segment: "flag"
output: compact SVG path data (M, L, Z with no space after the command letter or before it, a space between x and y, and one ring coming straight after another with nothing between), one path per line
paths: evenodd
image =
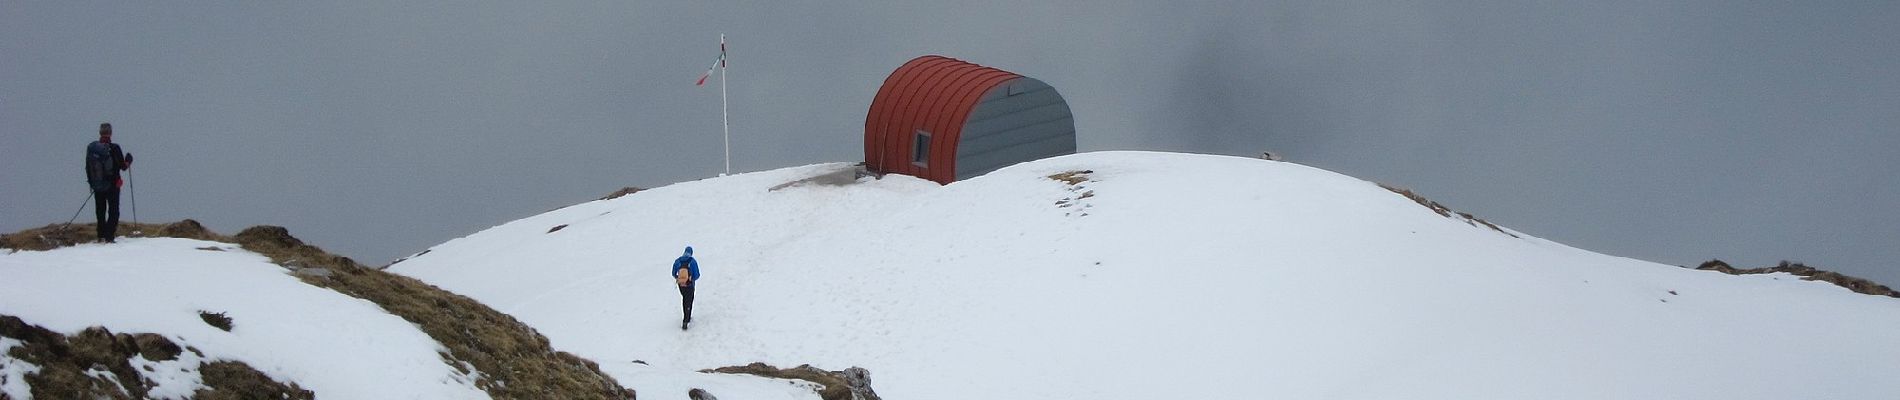
M725 67L726 61L726 52L724 38L722 34L722 39L720 47L720 53L718 57L708 70L698 77L696 84L696 86L703 86L706 81L710 76L714 69Z

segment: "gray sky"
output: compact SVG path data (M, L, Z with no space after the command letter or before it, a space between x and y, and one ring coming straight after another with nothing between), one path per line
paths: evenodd
M715 175L722 169L718 87L691 84L716 55L718 34L729 35L733 169L740 172L861 158L862 122L875 90L890 71L916 55L943 54L1036 77L1061 90L1075 113L1083 151L1133 149L1248 155L1273 148L1295 161L1415 190L1446 205L1531 234L1595 251L1674 265L1721 258L1743 267L1791 259L1888 283L1900 283L1900 188L1900 23L1900 2L1591 1L1302 2L1002 1L839 4L831 2L263 2L0 2L0 231L64 222L86 196L80 156L103 120L139 162L133 173L143 222L194 218L225 234L255 224L284 225L304 240L375 265L490 226L601 196L621 186L651 187Z

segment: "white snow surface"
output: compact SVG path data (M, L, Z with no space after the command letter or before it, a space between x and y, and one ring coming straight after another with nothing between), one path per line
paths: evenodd
M686 182L543 213L453 240L389 267L508 312L547 335L555 347L588 358L644 399L683 399L690 388L704 388L725 399L816 399L811 384L695 371L751 363L869 368L879 394L890 399L1077 399L1232 398L1390 399L1716 399L1887 398L1900 390L1900 302L1780 274L1737 277L1588 252L1514 232L1519 238L1443 216L1366 181L1296 164L1230 157L1150 152L1098 152L1024 163L946 186L897 174L843 185L783 184L853 169L845 163L811 165ZM444 349L413 325L365 301L302 283L263 257L229 244L172 238L126 238L116 244L0 254L0 312L68 335L94 325L120 333L157 333L203 352L161 362L132 358L159 398L182 398L200 387L197 363L228 358L334 399L486 397L436 354ZM694 246L703 271L692 330L679 330L679 299L667 269L684 245ZM3 355L19 341L0 338L0 395L27 398L24 377L40 367ZM229 333L203 323L198 311L226 312L237 327ZM1053 174L1087 170L1078 186L1048 178Z
M5 356L11 348L21 345L21 341L10 338L0 337L0 394L12 398L26 399L30 398L29 387L23 377L36 373L40 370L39 366L17 359Z
M1519 238L1442 216L1370 182L1298 164L1232 157L1148 152L1097 152L1028 162L946 186L896 174L840 186L808 184L770 190L782 184L851 168L847 163L812 165L680 183L531 216L438 245L389 269L477 299L539 329L558 348L589 358L644 398L685 398L686 387L703 387L724 398L799 398L784 382L719 378L695 370L762 361L786 368L805 363L832 370L858 365L870 369L877 392L889 399L1081 399L1232 398L1369 399L1717 399L1886 398L1900 391L1900 299L1864 295L1783 274L1732 276L1588 252L1518 233ZM692 330L679 330L679 298L667 270L686 244L694 247L702 269ZM1049 174L1090 170L1079 186L1053 180Z
M447 350L412 324L367 301L303 283L265 257L226 243L170 238L122 238L115 244L88 244L54 250L0 253L0 313L22 318L25 322L70 335L92 326L103 326L115 333L155 333L203 353L203 358L188 350L172 361L153 361L131 356L131 366L158 385L149 395L154 398L184 398L203 386L198 371L200 361L239 360L279 381L295 383L325 399L455 399L488 397L448 365L438 353ZM21 375L36 372L38 367L0 353L0 392L18 399L30 398ZM201 318L199 311L223 313L234 321L229 333L211 326ZM20 344L17 340L0 340L0 349Z

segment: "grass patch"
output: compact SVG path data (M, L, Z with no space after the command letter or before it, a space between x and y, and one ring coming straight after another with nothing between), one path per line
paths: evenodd
M1095 196L1095 192L1086 188L1082 184L1091 182L1090 175L1095 171L1089 170L1072 170L1046 176L1048 178L1056 181L1065 183L1071 196L1053 202L1059 208L1074 208L1065 212L1064 216L1083 217L1089 215L1088 210L1093 206L1082 201Z
M644 190L644 189L636 187L624 187L611 193L597 200L607 200L614 199L638 192Z
M1900 293L1888 287L1869 280L1811 267L1797 262L1781 261L1777 266L1764 268L1736 269L1718 258L1699 265L1696 269L1714 271L1732 275L1764 274L1781 272L1799 276L1804 280L1827 282L1847 289L1854 292L1864 294L1900 298Z
M213 313L201 310L199 313L201 319L209 325L220 329L229 333L233 328L233 320L223 313Z
M272 380L265 374L242 363L229 361L218 361L201 365L200 370L202 381L208 387L194 392L192 397L199 400L289 399L300 400L310 400L316 398L313 392L303 389L294 383L286 384Z
M1047 178L1067 183L1068 185L1073 186L1089 181L1087 174L1091 174L1095 171L1089 170L1075 170L1049 175Z
M843 371L828 371L807 365L802 365L788 369L782 369L765 364L756 362L745 366L732 366L700 371L706 373L743 374L772 378L802 380L815 383L822 386L818 393L823 400L881 400L872 388L868 370L854 366Z
M303 282L374 302L387 311L419 326L424 332L449 349L451 367L466 362L481 373L476 385L494 398L625 399L636 395L599 371L598 364L568 353L553 350L544 336L523 323L474 300L410 278L363 266L349 258L334 255L292 237L284 227L256 225L228 238L206 230L195 221L187 220L171 224L122 224L122 230L142 230L146 236L180 237L240 244L244 249L269 257L273 263L295 271L332 271L326 274L296 274ZM46 250L92 241L93 233L89 225L61 225L26 230L0 238L0 245L17 250ZM73 381L60 387L75 395L46 396L41 398L124 398L115 390L94 392L81 390L91 380L80 370L74 375L55 375ZM138 382L137 377L113 373L123 382ZM143 391L132 397L143 397Z
M156 361L175 360L183 350L164 336L150 333L116 334L103 327L90 327L70 337L26 322L18 317L0 315L0 335L22 341L21 345L10 350L6 356L41 367L40 371L24 377L33 397L52 399L86 398L91 399L144 399L156 384L143 379L128 361L134 356ZM199 399L258 399L262 398L311 399L315 395L295 385L277 382L244 363L232 361L220 361L199 365L206 387L193 396ZM270 392L256 388L274 388Z
M1435 201L1430 200L1408 189L1384 184L1377 184L1381 187L1405 197L1434 212L1444 217L1465 222L1475 227L1483 227L1514 238L1520 238L1519 236L1505 230L1496 225L1475 216L1469 213L1453 211L1447 207Z
M20 251L42 251L84 243L96 242L96 224L86 224L53 224L9 234L0 234L0 247ZM122 237L172 237L205 240L219 240L218 236L208 230L195 220L188 219L167 224L153 224L121 222L119 228L120 232L141 232L137 235L126 235Z
M305 282L376 303L389 312L411 322L449 349L452 367L459 361L472 365L482 374L475 384L495 398L619 399L633 397L634 393L599 371L597 363L567 353L553 350L547 339L532 328L509 316L467 297L450 292L409 277L365 267L346 257L335 256L298 240L281 227L257 226L245 230L234 237L245 249L268 256L276 263L295 269L320 268L335 272L327 276L298 275Z

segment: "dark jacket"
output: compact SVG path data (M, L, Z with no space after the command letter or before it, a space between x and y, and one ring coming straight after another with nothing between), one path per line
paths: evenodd
M94 141L88 145L86 153L86 169L88 183L95 192L117 188L120 183L120 171L128 168L123 150L117 144Z

